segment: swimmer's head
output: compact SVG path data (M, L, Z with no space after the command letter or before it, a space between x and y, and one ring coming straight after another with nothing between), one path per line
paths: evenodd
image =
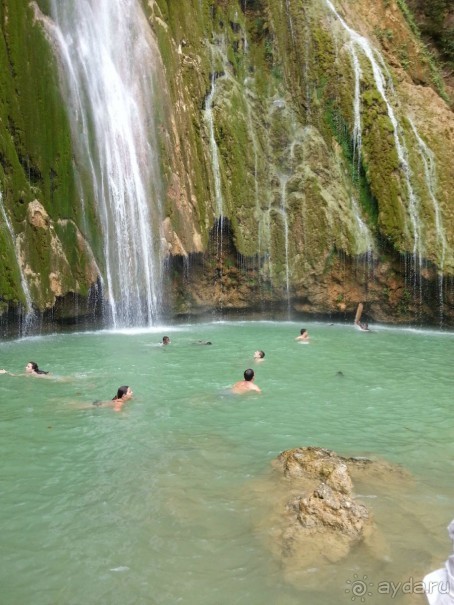
M168 336L164 336L162 340L162 344L165 345L171 344L169 343L171 342L169 337Z
M300 331L300 335L304 335L307 331L307 329L302 328Z
M33 373L37 371L38 370L38 366L36 362L31 361L29 362L28 362L25 368L25 371L28 373Z
M252 381L254 377L254 371L251 369L246 369L244 373L244 380L247 381Z
M260 350L259 350L254 353L254 359L263 359L265 356L265 352Z
M48 372L41 370L38 368L38 364L35 362L31 361L29 362L28 362L25 368L26 373L44 374L48 374Z
M120 386L117 391L117 395L112 399L115 400L121 400L125 401L131 399L133 394L133 393L132 389L128 386Z

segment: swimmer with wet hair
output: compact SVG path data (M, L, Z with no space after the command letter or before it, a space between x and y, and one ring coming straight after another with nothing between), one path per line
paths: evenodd
M120 386L117 391L117 394L112 399L114 411L120 411L125 403L132 398L133 394L132 389L128 386Z
M238 394L244 393L252 391L261 393L261 389L253 382L255 375L254 370L249 368L245 370L244 375L244 380L238 382L233 385L232 390L233 393Z
M167 345L171 343L170 338L168 336L164 336L162 340L162 345Z
M253 357L256 362L260 362L264 360L265 356L265 352L260 350L257 350L254 354L254 356Z
M25 368L25 372L28 374L41 375L45 375L49 374L49 372L41 370L38 368L38 364L35 362L31 361L29 362L28 362Z
M309 342L309 335L307 329L302 328L300 331L300 335L295 338L295 340L305 342Z

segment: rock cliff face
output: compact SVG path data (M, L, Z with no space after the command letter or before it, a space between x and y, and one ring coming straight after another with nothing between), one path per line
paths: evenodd
M165 268L163 312L173 315L219 310L264 310L282 308L310 314L351 317L358 302L365 300L368 317L386 322L453 324L454 218L452 157L454 150L453 90L420 39L413 15L403 0L354 1L238 0L151 0L142 6L160 53L161 105L156 112L164 206L159 227L160 261ZM26 306L24 279L35 307L41 311L63 304L69 315L73 295L87 300L106 278L100 221L90 180L69 125L66 94L58 79L57 56L51 42L52 3L44 0L22 6L8 0L1 7L0 174L4 216L0 223L1 251L0 294L3 311ZM47 221L45 230L30 223L30 209L39 204Z

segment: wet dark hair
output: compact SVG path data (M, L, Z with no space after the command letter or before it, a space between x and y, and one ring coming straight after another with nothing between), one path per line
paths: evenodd
M246 369L244 373L244 377L245 381L251 381L254 377L254 371L251 369Z
M38 364L35 362L31 361L27 362L32 366L33 373L45 375L43 374L48 374L49 372L41 370L38 368Z
M300 330L300 334L302 335L307 332L307 330L303 328Z
M129 386L120 386L117 391L117 395L112 398L112 400L122 399L124 395L126 395L129 388Z
M164 336L162 340L162 343L166 343L170 342L170 338L168 336Z
M264 358L265 356L265 352L260 350L259 349L260 358Z

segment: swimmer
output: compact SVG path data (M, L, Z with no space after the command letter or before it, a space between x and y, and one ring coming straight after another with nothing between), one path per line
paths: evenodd
M253 383L254 379L255 372L251 369L247 369L244 373L244 380L238 382L234 384L232 388L232 392L238 394L244 393L252 391L261 393L261 389Z
M370 332L370 330L368 327L368 323L366 322L355 322L356 327L360 329L362 331L366 331Z
M199 345L212 345L212 342L210 341L199 340L194 343L194 344Z
M17 376L17 375L11 372L4 369L0 369L0 374L3 374L11 376Z
M133 393L132 389L128 386L122 386L118 388L117 393L110 401L97 400L93 401L91 405L83 405L78 409L93 409L93 406L97 408L104 407L110 407L114 409L114 411L120 411L125 403L133 397Z
M307 330L305 329L301 329L300 331L300 335L295 338L295 340L303 342L309 342L309 335Z
M162 344L163 346L167 345L171 343L170 338L168 336L164 336L162 340Z
M132 398L133 394L132 389L128 386L120 386L117 391L116 396L112 399L114 411L120 411L125 403Z
M255 352L253 357L256 362L259 362L264 361L265 356L265 352L260 350L259 350Z
M32 361L28 362L25 368L25 372L28 374L43 376L49 374L49 372L41 370L38 368L38 364L35 362Z

